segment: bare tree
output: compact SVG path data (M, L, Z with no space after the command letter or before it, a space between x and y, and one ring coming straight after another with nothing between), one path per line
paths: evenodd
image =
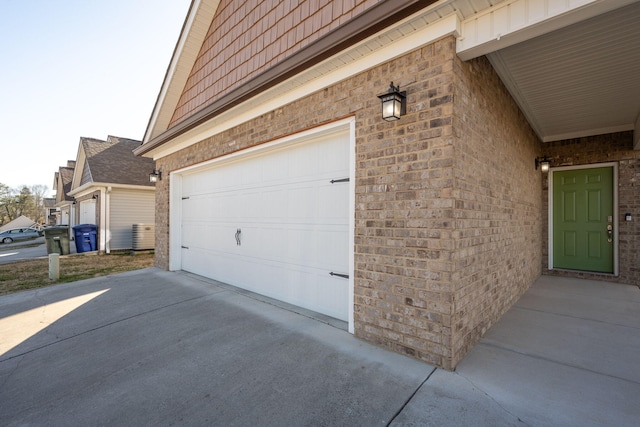
M46 219L45 216L44 199L48 190L47 186L41 185L36 185L29 187L24 185L17 189L10 189L7 185L0 183L0 225L4 225L22 215L24 215L38 223L43 224Z
M44 185L34 185L30 187L30 188L33 199L34 207L35 211L33 213L32 219L36 222L40 224L44 224L47 219L45 216L45 209L44 200L48 191L48 187Z
M9 222L13 219L12 214L11 204L12 200L12 191L7 185L0 183L0 225L3 225Z

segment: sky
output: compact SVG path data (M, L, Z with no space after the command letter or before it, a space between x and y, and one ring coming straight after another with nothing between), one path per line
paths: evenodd
M45 185L50 197L55 172L69 160L76 160L80 136L106 140L108 135L142 140L189 7L191 0L0 0L0 182L16 189L24 185Z

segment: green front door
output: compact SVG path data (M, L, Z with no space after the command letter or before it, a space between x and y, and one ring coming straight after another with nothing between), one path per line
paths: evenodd
M553 267L585 271L614 273L613 214L613 166L600 168L558 171L553 171Z

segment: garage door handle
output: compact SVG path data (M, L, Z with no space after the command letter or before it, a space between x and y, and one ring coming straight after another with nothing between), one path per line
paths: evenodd
M335 276L348 279L349 277L349 275L348 274L344 274L332 272L328 273L332 276Z
M236 240L237 246L240 246L241 244L241 238L240 240L241 234L241 230L242 229L238 228L235 234L235 238Z

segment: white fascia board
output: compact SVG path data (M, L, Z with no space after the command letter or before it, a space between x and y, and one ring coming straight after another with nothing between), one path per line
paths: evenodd
M461 22L461 36L458 38L456 48L458 56L463 60L469 60L530 39L636 2L637 0L573 0L569 1L547 0L511 0L489 8Z
M68 193L67 194L76 198L81 197L92 192L102 189L98 183L89 182L77 188L72 190Z
M100 182L91 182L86 184L69 192L68 195L76 197L80 197L98 190L103 190L107 189L110 191L114 189L125 189L147 191L156 191L155 187L147 186L135 185L123 184L119 184Z
M82 139L80 139L78 150L76 158L76 166L74 168L71 186L71 190L67 194L71 195L72 191L73 191L78 187L80 182L81 182L82 176L86 162L86 157L82 142Z
M166 130L197 57L219 4L221 0L193 0L190 10L177 43L146 130L143 139L144 143Z
M156 160L188 147L198 142L274 110L385 62L389 61L449 35L458 37L460 18L454 13L428 25L407 25L432 11L428 8L404 20L299 74L204 123L182 134L146 154ZM330 64L332 70L315 78L319 69L324 69ZM402 27L406 35L399 37L397 29ZM388 42L391 32L395 34L392 42ZM413 27L411 33L407 32L407 27ZM384 37L384 43L375 42ZM289 89L282 90L283 86ZM354 60L354 55L359 58Z
M62 201L55 204L54 207L59 208L63 208L68 206L72 204L74 202L72 201Z

